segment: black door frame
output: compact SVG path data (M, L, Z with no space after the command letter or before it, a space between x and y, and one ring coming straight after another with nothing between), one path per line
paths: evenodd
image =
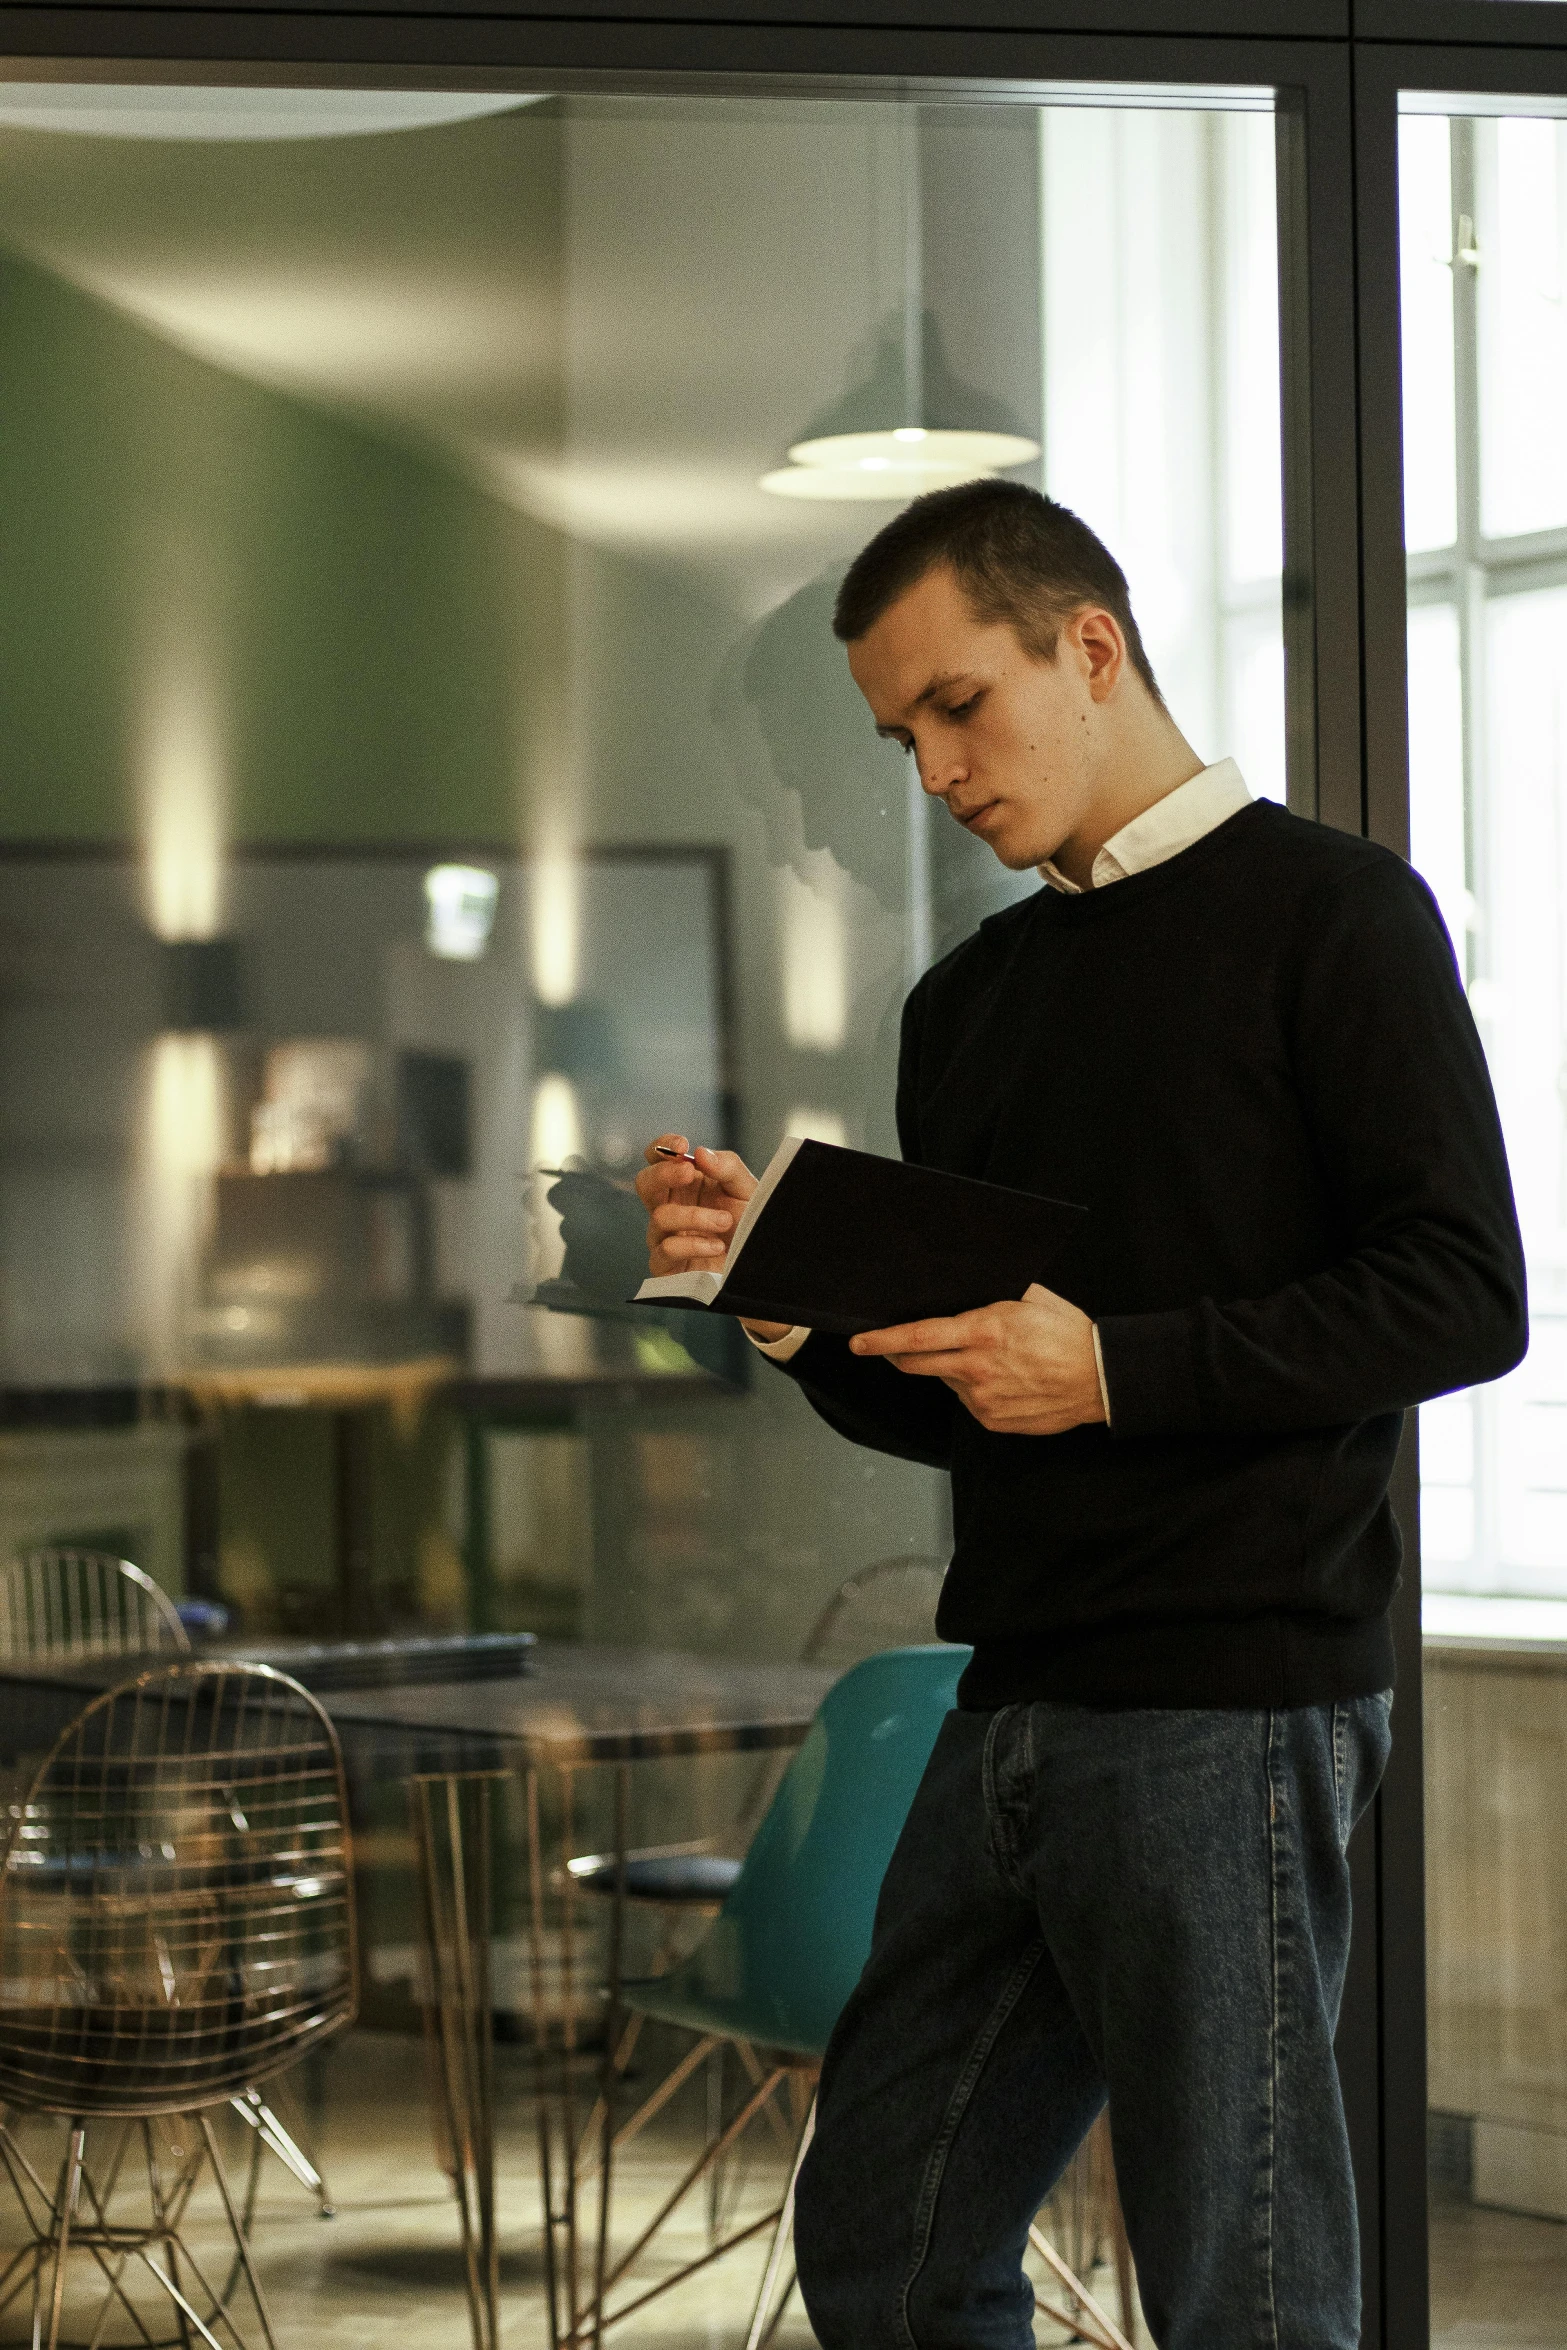
M6 78L82 73L107 79L289 79L516 86L534 74L567 88L749 88L776 76L823 93L851 81L912 95L914 84L1264 85L1279 92L1281 316L1286 435L1286 632L1292 800L1321 819L1407 849L1396 192L1396 104L1399 87L1567 94L1567 6L1532 0L1100 0L1087 33L1081 0L988 0L984 30L956 21L961 0L853 0L854 23L824 23L846 0L685 0L679 21L658 21L678 0L609 0L617 15L595 15L595 0L540 0L529 17L375 0L334 10L2 7ZM1425 2350L1429 2339L1425 2149L1424 1880L1416 1463L1408 1443L1395 1486L1411 1562L1394 1613L1400 1658L1399 1733L1385 1786L1352 1854L1357 1924L1339 2046L1360 2200L1365 2281L1365 2342L1382 2350Z
M1567 98L1567 23L1556 46L1538 45L1539 17L1567 12L1507 2L1483 10L1471 0L1443 0L1418 14L1449 32L1488 20L1488 45L1358 42L1354 62L1357 290L1366 805L1365 831L1402 855L1409 843L1397 148L1399 91ZM1396 1472L1395 1493L1406 1536L1407 1573L1393 1613L1399 1665L1399 1735L1376 1811L1378 1938L1384 1968L1381 2037L1384 2274L1389 2306L1388 2342L1429 2341L1429 2300L1423 2192L1426 2124L1425 1855L1422 1753L1418 1453L1412 1419ZM1377 22L1410 24L1410 0L1373 0ZM1413 2184L1422 2181L1418 2275L1408 2256L1414 2231ZM1534 46L1502 46L1494 38L1533 19ZM1406 2334L1395 2304L1422 2311L1418 2335Z

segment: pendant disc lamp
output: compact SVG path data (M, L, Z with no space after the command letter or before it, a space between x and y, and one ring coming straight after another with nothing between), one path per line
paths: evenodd
M916 116L910 111L901 125L904 241L901 352L893 335L882 336L870 384L853 393L788 451L789 464L760 476L759 486L769 494L801 500L904 502L929 490L994 475L1039 456L1040 443L1015 431L996 403L958 383L946 366L936 321L926 315L923 299L923 228ZM903 421L894 424L871 422L901 408Z

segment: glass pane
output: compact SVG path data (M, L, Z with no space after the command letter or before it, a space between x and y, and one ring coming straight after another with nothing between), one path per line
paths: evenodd
M922 486L994 469L1071 503L1120 557L1164 695L1203 762L1237 756L1253 792L1284 797L1279 279L1271 98L1086 105L1079 90L965 105L948 98L163 90L27 84L0 106L0 1196L0 1555L39 1541L103 1544L228 1615L246 1643L533 1633L642 1697L677 1671L796 1665L850 1576L878 1646L927 1636L952 1533L946 1476L841 1440L724 1317L628 1308L647 1256L633 1174L662 1127L766 1161L789 1132L891 1153L899 1013L912 982L996 908L1043 887L946 817L871 723L829 619L853 555ZM393 1739L358 1781L365 2019L322 2057L309 2089L342 2217L323 2260L310 2199L277 2168L262 2176L280 2339L361 2338L405 2297L435 2339L468 2339L449 2194L429 2147L413 1998L417 1943L402 1747ZM633 1838L741 1850L771 1783L750 1757L636 1769ZM522 2042L532 1977L521 1813L495 1822L496 2002ZM765 2239L756 2235L676 2302L670 2338L742 2338ZM697 2078L633 2151L628 2206L736 2083ZM597 1942L574 1978L553 1938L543 1958L550 2023L598 2028ZM509 2188L534 2212L522 2046L501 2048ZM713 2211L751 2227L782 2180L777 2149L727 2174ZM576 1858L610 1834L609 1796L583 1777ZM629 1965L664 1963L684 1930L641 1914ZM529 2218L513 2292L543 2336Z
M1282 637L1279 603L1282 541L1274 118L1270 115L1064 109L1043 112L1045 480L1050 493L1080 512L1119 554L1165 695L1195 742L1222 740L1240 761L1254 793L1285 798ZM1101 223L1098 240L1083 237L1084 219Z
M1457 493L1453 319L1453 217L1450 128L1443 118L1409 119L1402 124L1399 145L1399 177L1406 547L1411 551L1448 546L1457 534Z
M1464 788L1464 738L1459 614L1452 604L1444 602L1412 608L1408 628L1408 675L1411 859L1431 888L1443 912L1460 969L1467 972L1474 903L1469 886L1469 859Z
M1567 438L1561 423L1567 403L1567 308L1564 304L1564 263L1567 259L1567 122L1503 119L1474 125L1481 427L1481 525L1488 538L1535 532L1567 525Z
M1422 1576L1424 1580L1434 2343L1467 2343L1481 2324L1509 2343L1553 2340L1567 2289L1567 1870L1555 1824L1567 1802L1567 1092L1567 728L1559 680L1567 604L1567 545L1561 545L1564 375L1557 289L1559 124L1547 121L1424 115L1402 122L1405 356L1411 545L1409 642L1411 850L1449 926L1489 1062L1505 1132L1528 1262L1532 1345L1522 1365L1493 1387L1441 1398L1420 1411ZM1453 237L1444 380L1427 246L1413 228L1408 191L1435 190L1445 174ZM1414 516L1439 510L1437 417L1449 438L1447 547Z

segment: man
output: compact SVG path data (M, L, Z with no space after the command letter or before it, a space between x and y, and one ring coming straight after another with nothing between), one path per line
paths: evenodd
M906 1157L1087 1205L1079 1233L1028 1297L849 1341L763 1326L752 1331L832 1425L856 1441L951 1469L956 1539L938 1629L975 1651L884 1884L872 1956L830 2046L796 2220L801 2285L823 2350L1020 2350L1033 2339L1021 2258L1030 2219L1108 2094L1115 2161L1149 2327L1163 2350L1353 2350L1359 2338L1358 2250L1348 2150L1332 2050L1350 1930L1346 1841L1386 1762L1393 1667L1387 1616L1400 1550L1386 1490L1407 1406L1508 1370L1527 1344L1522 1256L1489 1079L1438 912L1397 857L1249 798L1233 763L1204 768L1163 704L1113 558L1072 514L1020 486L986 482L917 500L866 548L846 575L833 622L878 727L913 752L924 788L1014 870L1037 865L1047 887L986 923L916 985L904 1012L897 1118ZM656 1271L718 1256L753 1179L728 1153L643 1173Z

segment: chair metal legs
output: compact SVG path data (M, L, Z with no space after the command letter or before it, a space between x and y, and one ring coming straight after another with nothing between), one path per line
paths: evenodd
M315 2195L321 2218L330 2218L336 2215L324 2178L305 2150L255 2088L250 2088L229 2100L235 2114L257 2133L259 2142L278 2158L306 2191Z
M57 2204L58 2224L49 2333L49 2350L55 2350L59 2340L67 2259L70 2243L70 2232L80 2191L85 2155L85 2128L77 2124L71 2131L64 2186Z
M792 2237L795 2197L799 2174L815 2131L816 2097L813 2093L805 2116L784 2199L758 2293L745 2350L767 2350L794 2289L795 2277L792 2271L782 2294L777 2297L777 2281Z
M88 2162L88 2118L72 2117L67 2153L52 2188L29 2159L6 2120L0 2120L0 2162L18 2199L28 2238L0 2275L0 2313L29 2291L31 2350L59 2350L70 2262L90 2277L95 2266L102 2292L89 2340L99 2345L117 2308L144 2345L154 2339L126 2289L126 2272L133 2262L146 2270L172 2305L183 2350L245 2350L246 2340L232 2306L232 2284L215 2289L192 2252L183 2230L192 2196L205 2169L212 2171L265 2350L276 2350L275 2336L240 2211L236 2204L208 2114L171 2120L191 2139L189 2146L171 2146L172 2171L161 2161L150 2120L93 2121L111 2140L105 2162ZM145 2195L131 2203L138 2170ZM128 2159L138 2143L142 2163Z
M1070 2297L1065 2312L1036 2297L1038 2310L1073 2328L1077 2337L1097 2344L1100 2350L1131 2350L1126 2338L1134 2333L1135 2287L1132 2259L1116 2181L1107 2109L1103 2109L1052 2195L1047 2211L1056 2242L1051 2244L1038 2224L1030 2232L1034 2248L1052 2269ZM1080 2276L1091 2271L1108 2250L1116 2275L1121 2323L1117 2327L1087 2292Z

